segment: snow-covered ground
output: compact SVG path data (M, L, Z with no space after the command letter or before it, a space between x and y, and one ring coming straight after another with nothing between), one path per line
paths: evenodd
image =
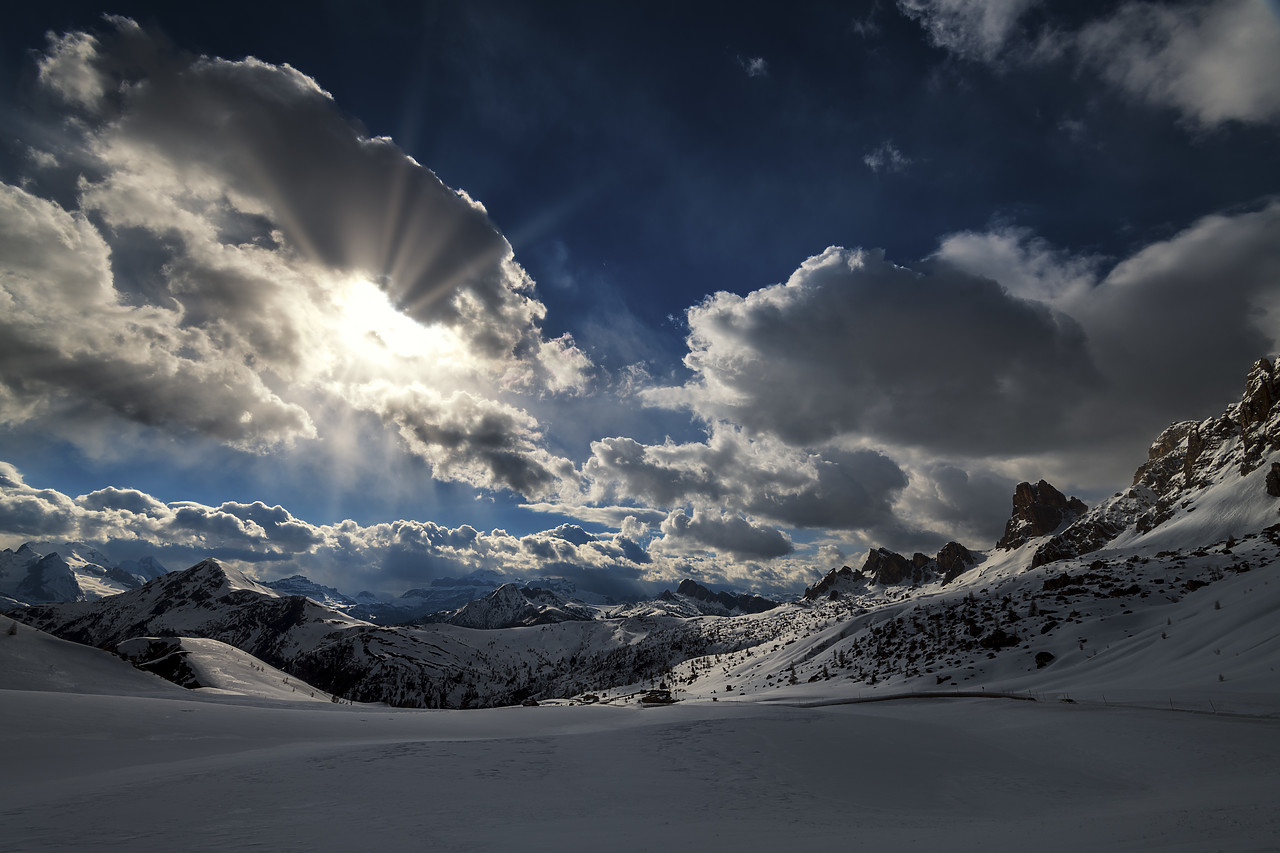
M1081 703L972 698L921 699L799 707L802 702L847 700L852 689L832 680L728 701L686 701L667 707L565 704L472 711L425 711L273 700L259 696L185 690L133 669L106 653L49 638L23 625L10 637L0 618L0 830L5 851L110 850L480 850L821 849L829 847L879 849L1273 849L1280 834L1280 708L1251 716Z

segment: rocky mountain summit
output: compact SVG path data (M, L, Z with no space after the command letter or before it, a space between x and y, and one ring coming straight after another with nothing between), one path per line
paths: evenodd
M1280 491L1280 463L1263 464L1267 456L1280 449L1280 358L1274 363L1262 359L1252 366L1242 398L1220 415L1200 421L1181 421L1166 428L1149 447L1148 458L1135 472L1132 486L1082 515L1036 551L1033 566L1093 552L1115 543L1145 536L1160 528L1182 527L1190 535L1197 529L1213 528L1212 536L1231 535L1230 526L1256 517L1259 526L1275 523ZM1250 496L1246 506L1235 508L1231 519L1216 511L1217 496L1239 488ZM1210 511L1203 522L1188 517L1202 508Z
M812 601L825 597L836 598L842 593L866 591L871 585L890 586L905 584L916 585L936 580L944 584L951 582L961 574L981 562L981 558L959 543L954 541L947 543L934 558L917 551L910 559L886 548L871 548L862 567L856 571L848 566L832 570L816 584L806 589L802 598Z
M64 543L42 555L31 543L25 543L16 550L0 550L0 596L22 604L40 604L67 601L91 600L137 588L169 571L152 557L116 562L98 550L82 543Z
M486 630L552 624L569 621L583 621L593 619L596 613L583 605L566 600L552 591L535 587L523 587L514 583L505 583L484 597L472 601L440 621L461 627Z
M674 593L666 589L659 596L660 601L675 603L684 602L691 604L695 612L704 615L726 616L765 612L778 606L778 602L754 594L742 593L737 594L724 591L714 592L691 579L685 578L678 586Z
M1087 512L1087 506L1075 496L1069 498L1043 479L1034 485L1026 482L1017 485L1013 498L1013 513L1006 526L1004 536L995 544L998 549L1011 550L1024 544L1030 539L1050 534Z

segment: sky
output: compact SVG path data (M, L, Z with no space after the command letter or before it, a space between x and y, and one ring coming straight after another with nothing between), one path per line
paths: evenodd
M875 547L932 553L950 539L984 550L1000 537L1016 483L1043 478L1089 502L1126 487L1155 437L1171 422L1212 416L1239 397L1250 364L1280 349L1280 3L1262 0L1181 3L916 0L831 4L504 3L224 4L51 3L5 12L0 58L0 545L89 541L118 559L153 553L175 568L212 554L265 579L300 573L343 590L392 594L484 568L524 579L553 575L615 598L646 594L690 576L710 586L788 595Z

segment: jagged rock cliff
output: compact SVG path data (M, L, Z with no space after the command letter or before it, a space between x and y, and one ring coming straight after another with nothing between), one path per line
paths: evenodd
M1013 549L1021 546L1031 539L1053 533L1065 524L1070 523L1087 511L1086 505L1075 497L1068 498L1044 479L1033 485L1026 482L1017 485L1013 499L1013 513L1006 526L1004 536L995 546L1001 549Z
M1167 427L1151 445L1147 461L1136 470L1131 488L1097 505L1038 549L1032 564L1036 566L1100 549L1124 535L1147 535L1174 519L1197 511L1199 502L1214 488L1233 487L1242 478L1255 477L1246 505L1234 508L1231 514L1243 520L1276 514L1269 507L1280 507L1280 463L1273 459L1280 446L1280 358L1274 363L1263 359L1252 365L1241 400L1227 408L1223 414L1200 421L1183 421ZM1220 523L1231 524L1229 517Z
M832 570L814 586L805 589L804 599L815 600L851 592L861 592L871 585L893 586L903 584L918 584L940 579L944 584L953 580L960 574L978 564L981 559L958 542L948 542L934 558L918 552L910 559L885 548L871 548L862 567L858 571L846 566Z

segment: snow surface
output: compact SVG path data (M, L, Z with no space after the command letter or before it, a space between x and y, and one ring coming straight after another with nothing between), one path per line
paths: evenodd
M1280 719L991 699L920 700L807 708L761 703L685 703L659 709L585 705L462 711L407 711L368 706L302 705L181 694L179 699L146 695L121 681L118 696L7 689L0 692L0 748L8 771L0 776L0 819L7 852L128 848L135 851L258 849L315 850L380 849L486 850L815 849L850 845L872 849L1266 849L1280 836L1275 794L1280 787Z
M1280 699L1257 688L1277 650L1265 647L1234 704L1235 677L1219 684L1218 701L1252 710L1197 712L1194 691L1165 706L1143 693L1076 700L939 697L861 703L869 688L841 678L729 696L687 698L675 706L648 708L622 701L469 711L434 711L282 700L272 672L239 682L240 693L182 690L95 649L68 643L0 618L0 822L6 851L295 849L302 850L394 849L487 850L814 849L852 845L869 849L1273 849L1280 832ZM1205 589L1224 604L1183 612L1186 623L1226 612L1240 623L1240 649L1226 643L1222 654L1248 653L1247 637L1275 636L1263 598L1227 584L1263 583L1245 574ZM1160 684L1180 657L1193 657L1212 628L1192 628L1148 680ZM1033 679L1007 678L1008 690L1035 691L1061 685L1046 667ZM246 659L210 648L210 660L233 660L242 677ZM1093 687L1112 689L1104 666ZM1133 662L1109 674L1124 682ZM804 641L784 648L801 658Z

